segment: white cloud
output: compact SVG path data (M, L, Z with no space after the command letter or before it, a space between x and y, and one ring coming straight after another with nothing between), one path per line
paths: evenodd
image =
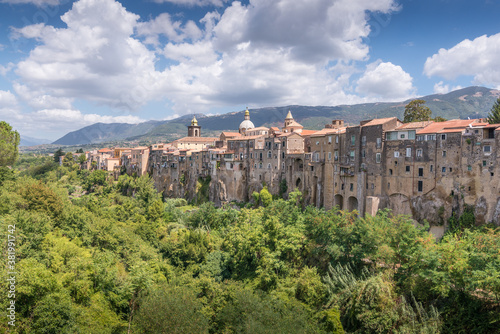
M3 76L4 76L13 69L15 65L12 63L8 63L6 66L0 65L0 75Z
M357 92L369 96L376 97L383 100L402 100L415 95L416 91L412 83L413 78L400 67L389 62L384 62L378 61L368 65L366 71L358 81Z
M6 91L0 90L0 108L11 107L13 107L17 105L17 100L14 94L13 95L10 91Z
M202 32L194 22L190 20L184 24L180 21L172 21L171 16L167 13L163 13L154 19L146 22L140 22L137 26L137 35L146 37L145 42L147 44L159 45L159 41L158 39L160 35L165 35L170 41L179 42L188 39L198 40L202 36Z
M208 6L210 5L220 7L224 5L224 3L228 2L228 0L153 0L154 2L159 3L166 3L166 2L190 7L197 6Z
M68 27L58 29L40 24L17 29L17 33L25 37L37 38L42 44L33 49L28 58L18 64L16 72L28 88L59 98L77 98L126 109L136 109L152 98L149 88L149 80L154 77L155 56L139 41L130 37L139 17L126 11L120 3L112 0L82 0L74 3L73 8L61 17Z
M500 33L495 35L489 36L483 35L471 41L467 39L449 49L440 49L438 53L426 59L424 67L424 73L428 76L439 76L449 80L455 79L460 76L474 76L473 83L483 85L493 85L500 88L500 59L498 56L500 53Z
M19 4L33 4L39 7L46 5L49 5L53 6L61 4L61 0L0 0L0 3Z
M445 94L455 90L461 89L464 87L458 86L453 86L450 90L450 86L448 84L444 84L444 83L442 80L434 85L434 93L439 94Z
M215 11L207 13L199 23L175 20L168 14L162 14L146 22L139 22L139 17L127 11L119 2L112 0L79 0L73 4L73 8L61 17L67 28L56 28L42 24L33 25L13 30L18 38L35 38L38 42L27 58L16 65L19 78L15 91L21 99L37 110L73 110L74 101L84 100L117 108L136 110L152 100L167 100L175 113L209 112L225 106L248 104L254 106L296 104L331 105L364 101L352 93L351 75L356 72L357 61L368 59L368 47L364 41L370 32L366 11L390 13L395 9L395 0L251 0L247 7L236 1L225 9L222 15ZM393 66L378 64L366 73L359 88L369 95L376 92L376 87L370 87L377 74L386 75L385 80L394 79L393 91L377 92L386 98L408 94L412 91L411 78L401 68L388 63ZM163 56L168 61L166 69L160 72L155 67ZM146 44L156 46L154 51L147 49Z
M284 48L288 49L293 57L303 61L315 63L334 59L353 60L365 60L368 55L368 47L363 41L370 33L366 12L371 10L389 14L396 8L393 0L312 0L308 1L286 0L269 1L265 0L251 0L249 6L244 6L238 1L233 2L231 6L226 9L215 29L217 46L220 50L227 51L242 43L251 42L253 48L270 47L277 49Z
M45 109L32 113L31 118L35 121L44 123L53 124L56 126L67 126L76 123L78 128L100 122L101 123L125 123L136 124L142 122L143 120L136 116L104 116L96 114L84 114L77 110L55 109Z

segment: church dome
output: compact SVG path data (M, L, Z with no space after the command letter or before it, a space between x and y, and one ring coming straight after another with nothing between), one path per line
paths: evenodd
M246 130L255 128L254 123L249 120L245 120L240 124L239 129L242 130L240 129L244 129Z
M255 128L254 124L250 120L250 114L248 108L247 108L245 112L244 121L240 124L239 129L241 134L242 130L246 131L246 130Z

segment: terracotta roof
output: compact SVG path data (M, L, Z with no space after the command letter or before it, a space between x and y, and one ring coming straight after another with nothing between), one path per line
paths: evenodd
M390 121L397 120L398 120L397 117L389 117L391 118L386 118L374 119L362 125L364 128L364 126L368 126L381 125L386 123Z
M493 128L498 129L500 126L500 124L489 124L483 128Z
M331 134L336 134L340 133L340 130L343 129L345 130L345 128L325 128L323 129L318 131L311 135L311 137L317 137L326 135Z
M319 131L315 130L309 130L303 129L301 133L298 133L301 135L305 137L308 137L316 133L317 132Z
M252 136L243 136L235 138L229 139L232 141L242 141L254 139L263 138L266 136L264 135L256 135Z
M292 121L284 128L293 127L302 127L303 129L303 126L297 122L293 120L294 121Z
M247 129L247 132L257 131L264 130L268 131L270 129L266 127L255 127L257 128Z
M216 137L184 137L174 141L175 142L182 142L180 143L187 142L201 142L205 143L218 141L220 139Z
M108 148L104 148L102 149L101 149L97 152L102 153L104 153L110 152L114 151Z
M227 137L237 137L242 135L238 132L224 132L223 130L222 134L223 134Z
M150 147L146 147L142 146L144 147L136 147L130 149L132 150L142 150L147 149Z
M277 127L271 127L270 130L276 131L280 131L281 130Z
M423 128L433 123L433 121L423 121L419 122L415 122L405 123L395 129L396 130L403 130L414 129Z
M425 134L440 133L445 131L448 132L460 132L473 123L478 121L474 119L472 120L452 120L441 122L435 122L427 126L421 130L417 131L417 134Z

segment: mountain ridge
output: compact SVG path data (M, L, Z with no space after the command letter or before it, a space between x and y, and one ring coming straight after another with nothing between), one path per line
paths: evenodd
M344 119L346 123L357 124L362 120L386 117L398 117L402 119L405 105L413 99L396 102L379 102L350 105L324 106L309 106L293 105L277 107L266 107L250 110L252 122L257 126L280 126L290 109L295 119L307 128L319 130L333 119ZM114 141L170 141L185 136L187 132L187 126L194 114L189 114L175 119L163 121L152 120L137 124L115 123L97 123L69 133L52 143L62 145L80 145ZM418 98L425 100L427 105L433 112L433 117L440 116L447 119L464 118L476 118L485 117L500 94L500 91L478 86L471 86L443 94L432 94ZM202 135L212 135L223 130L236 130L243 119L243 111L210 116L195 114L202 128Z

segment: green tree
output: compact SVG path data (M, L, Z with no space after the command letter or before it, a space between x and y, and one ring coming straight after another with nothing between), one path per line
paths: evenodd
M81 164L85 163L87 159L86 160L86 155L84 154L80 154L78 157L78 163Z
M260 199L262 203L263 206L266 207L270 205L272 201L272 196L268 190L267 187L264 187L260 192Z
M496 124L500 123L500 96L495 102L491 109L491 110L487 117L488 123L492 124Z
M13 131L11 126L7 123L1 120L0 125L0 167L8 166L14 164L17 159L18 155L18 147L20 140L20 136L17 131Z
M74 165L74 163L75 163L73 154L71 152L67 152L63 159L63 166L68 167L70 167Z
M61 149L63 148L59 148L55 153L54 151L54 162L59 163L59 157L64 156L65 154L63 150Z
M408 103L405 107L404 118L403 122L406 123L422 121L427 121L431 119L431 115L432 113L430 109L424 105L426 101L421 99L417 99Z

